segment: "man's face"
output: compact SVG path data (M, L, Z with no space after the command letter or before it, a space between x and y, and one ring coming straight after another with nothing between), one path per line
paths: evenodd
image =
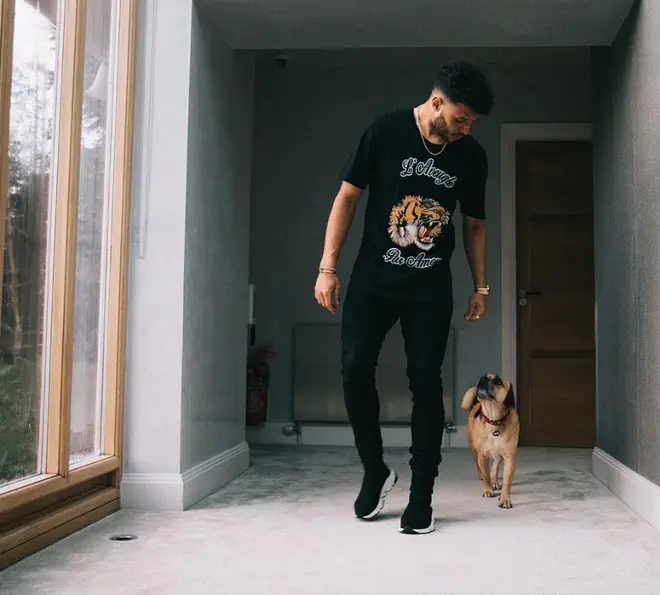
M435 96L432 101L434 109L431 125L433 131L439 135L446 142L454 142L469 134L473 123L479 117L471 109L464 105L451 103L447 98L439 96Z

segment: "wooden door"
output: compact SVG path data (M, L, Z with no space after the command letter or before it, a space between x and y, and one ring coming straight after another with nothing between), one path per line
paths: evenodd
M594 294L592 171L592 147L590 141L521 141L516 144L516 232L518 319L517 351L519 412L521 417L521 445L552 447L594 447L596 439Z

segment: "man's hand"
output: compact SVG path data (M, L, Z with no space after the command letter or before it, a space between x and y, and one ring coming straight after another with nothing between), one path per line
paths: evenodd
M340 296L340 284L339 279L336 273L326 273L319 273L315 287L315 296L318 303L334 314L339 306Z
M487 297L481 293L475 292L470 296L468 307L463 318L468 321L477 321L485 316L486 312Z

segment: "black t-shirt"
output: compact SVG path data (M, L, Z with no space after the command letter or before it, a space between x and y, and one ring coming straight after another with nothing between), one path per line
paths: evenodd
M479 219L485 219L485 185L488 172L487 156L480 144L469 135L447 145L440 155L433 155L443 148L428 141L426 150L416 123L413 109L399 109L377 116L361 137L357 148L346 165L343 174L344 180L362 189L369 188L362 241L350 280L350 288L395 298L429 301L450 299L452 290L450 262L455 246L455 234L452 218L458 201L461 213Z

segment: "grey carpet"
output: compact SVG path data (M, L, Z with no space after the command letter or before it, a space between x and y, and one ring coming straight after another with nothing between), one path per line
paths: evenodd
M187 512L162 514L122 511L1 573L0 594L97 595L315 594L352 595L388 594L435 595L559 595L608 594L657 595L660 591L660 534L643 522L590 474L590 452L577 450L522 449L512 496L513 510L500 510L495 499L482 499L473 461L466 449L446 452L435 492L436 532L425 537L398 534L398 517L406 503L409 475L405 450L388 450L388 460L400 473L399 483L390 495L383 515L371 523L354 520L350 509L361 478L353 448L263 447L253 450L253 464L246 473ZM107 540L110 534L127 531L140 536L135 542L118 543Z

